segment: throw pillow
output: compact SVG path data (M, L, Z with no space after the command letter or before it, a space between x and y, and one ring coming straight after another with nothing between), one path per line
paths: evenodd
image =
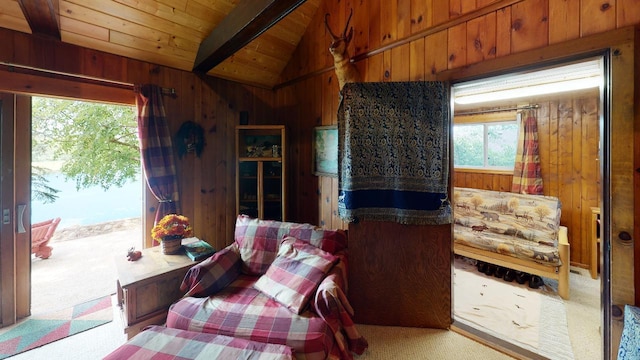
M285 306L293 312L299 314L303 311L319 284L338 260L337 257L310 244L292 237L285 237L281 244L276 258L266 272L255 282L254 287L266 295Z
M217 252L207 259L189 269L180 286L180 291L186 291L184 296L203 297L209 296L221 290L237 278L240 272L240 259L238 253L232 247L228 247Z
M283 222L272 220L264 220L251 218L245 215L239 215L236 222L234 239L238 246L242 261L243 273L251 275L263 275L276 257L280 243L285 236L291 236L311 244L325 251L334 254L347 247L347 236L345 230L326 230L310 224Z

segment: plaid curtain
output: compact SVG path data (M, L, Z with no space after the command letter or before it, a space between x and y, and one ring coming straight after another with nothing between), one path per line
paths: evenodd
M161 88L155 85L135 85L138 128L138 133L141 155L145 176L149 189L159 202L155 216L155 224L166 214L178 212L179 208L178 204L179 198L171 135L167 123L162 97Z
M539 156L537 121L535 110L526 110L521 114L521 118L518 141L518 146L515 163L512 187L512 192L526 194L543 195L543 182L541 174L541 168Z

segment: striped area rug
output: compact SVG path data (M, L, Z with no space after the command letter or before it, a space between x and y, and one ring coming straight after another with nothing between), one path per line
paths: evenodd
M35 315L25 319L14 325L0 330L0 360L16 354L36 348L109 322L113 320L112 300L110 295L82 303L69 308L41 315Z

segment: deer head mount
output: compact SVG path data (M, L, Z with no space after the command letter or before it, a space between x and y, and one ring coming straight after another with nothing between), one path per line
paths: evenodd
M360 74L355 66L351 61L350 56L347 49L349 44L353 37L353 28L349 28L349 23L353 14L353 9L350 14L344 29L340 36L336 36L330 28L328 21L329 13L325 14L325 24L326 28L333 40L329 48L329 51L332 55L334 59L334 64L336 75L338 79L340 91L346 82L360 82L361 80Z

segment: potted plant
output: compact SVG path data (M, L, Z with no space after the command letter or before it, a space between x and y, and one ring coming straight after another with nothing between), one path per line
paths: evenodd
M153 240L160 242L164 254L175 254L180 250L182 241L183 238L192 236L192 228L189 223L189 219L185 216L176 214L167 214L153 227L151 235Z

